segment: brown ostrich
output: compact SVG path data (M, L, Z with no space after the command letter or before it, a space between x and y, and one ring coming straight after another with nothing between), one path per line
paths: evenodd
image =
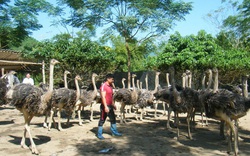
M38 87L29 84L25 84L21 83L13 87L13 91L10 98L11 98L11 104L12 104L23 114L25 122L24 131L21 142L21 147L25 148L29 148L28 147L25 143L26 132L27 133L28 132L31 144L31 149L32 153L37 154L38 154L38 151L32 137L30 127L30 123L33 117L36 116L45 115L49 110L50 112L50 101L52 96L53 88L53 79L54 65L60 62L56 61L58 60L52 59L50 63L50 73L49 86L49 90L45 93L43 93L42 89Z
M142 92L141 93L138 98L137 103L136 102L135 106L137 109L137 111L139 107L141 109L140 120L143 120L143 116L145 107L150 106L152 106L154 102L155 97L154 96L154 95L157 91L157 89L159 85L159 78L160 72L156 72L155 75L155 86L154 90L148 91L150 90L146 90ZM138 119L137 117L137 113L136 115L136 119Z
M138 99L138 92L135 86L135 79L136 75L134 74L132 74L132 84L133 88L132 92L130 89L119 89L119 90L115 92L113 97L114 101L120 102L121 103L120 112L120 123L126 123L125 116L125 111L124 109L126 105L132 105L136 104L136 103Z
M74 109L76 102L79 100L80 96L80 89L78 83L79 80L81 80L81 78L78 74L77 76L76 74L75 81L76 90L66 88L62 88L54 90L52 96L51 102L52 108L50 114L50 119L49 123L48 130L50 130L52 121L53 119L54 112L57 111L58 123L58 130L60 131L64 130L63 129L61 125L61 111L64 110L66 111L68 115L68 119L67 123L69 126L69 119Z
M92 82L94 90L81 90L81 95L75 106L75 110L77 110L78 116L79 125L82 125L81 112L83 109L84 111L84 107L89 106L90 106L90 110L91 114L90 117L90 121L93 121L93 103L97 97L98 91L96 85L96 80L95 80L98 75L95 73L93 73L92 76Z
M164 111L163 115L166 115L166 104L168 104L169 103L170 91L171 86L169 82L169 73L166 73L166 78L167 86L164 88L157 89L159 90L154 94L156 102L155 105L154 109L155 108L154 116L156 119L157 115L157 110L159 101L161 101L163 106L163 111Z

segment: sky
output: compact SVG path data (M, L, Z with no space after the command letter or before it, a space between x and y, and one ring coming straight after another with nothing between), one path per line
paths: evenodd
M191 12L185 16L185 21L177 22L176 21L176 25L173 28L168 34L172 34L176 31L180 32L181 35L184 36L193 34L196 35L198 31L203 30L215 36L218 32L218 29L216 29L216 25L211 23L207 18L205 20L206 15L214 10L218 9L221 5L221 0L182 0L185 2L193 2L193 8ZM51 22L50 18L43 14L41 14L39 18L39 22L44 26L38 31L34 31L32 35L34 38L40 41L45 39L49 39L58 34L66 32L66 28L60 27L51 26ZM73 31L77 32L77 28ZM51 0L54 1L56 0Z

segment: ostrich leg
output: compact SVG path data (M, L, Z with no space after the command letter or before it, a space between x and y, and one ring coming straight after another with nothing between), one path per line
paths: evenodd
M157 111L159 100L156 100L156 103L154 105L155 112L154 113L154 118L158 117L157 116Z
M81 110L85 108L81 105L79 105L77 112L78 113L78 117L79 125L82 126L83 124L82 123L81 114Z
M24 112L25 125L24 127L25 127L23 136L21 142L21 147L27 149L28 147L25 143L26 132L28 132L30 140L31 145L31 149L32 153L36 154L40 154L39 153L33 140L30 129L30 123L33 117L34 116L30 115L26 112Z
M120 109L120 123L126 123L125 116L125 105L122 101Z
M169 106L168 112L168 116L167 125L167 129L171 129L170 124L170 118L172 110L171 106L170 108Z
M61 110L59 109L57 113L58 119L58 129L59 131L63 131L64 130L61 125Z
M90 110L91 114L90 117L90 121L93 121L93 106L97 104L97 102L95 101L93 101L90 106Z

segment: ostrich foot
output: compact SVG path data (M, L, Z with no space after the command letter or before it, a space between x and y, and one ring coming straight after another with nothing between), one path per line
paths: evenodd
M21 144L21 147L25 149L29 149L29 147L25 144Z
M48 127L47 123L43 123L43 127L45 128L49 128Z
M37 147L31 147L32 154L40 155L39 154L39 153L37 149L35 148Z
M169 125L167 125L167 129L171 129L173 128Z
M64 129L60 127L60 128L57 129L60 131L65 131L65 129Z

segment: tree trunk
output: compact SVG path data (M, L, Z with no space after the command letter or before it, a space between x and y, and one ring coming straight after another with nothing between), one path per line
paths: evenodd
M131 75L130 71L131 67L131 54L127 40L125 39L126 44L125 42L125 44L127 52L127 58L128 72L128 90L130 88L131 84Z

